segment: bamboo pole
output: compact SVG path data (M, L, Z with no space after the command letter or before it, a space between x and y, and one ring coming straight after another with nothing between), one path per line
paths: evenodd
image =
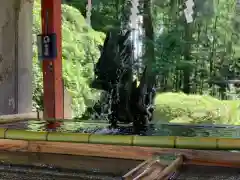
M43 113L41 112L31 112L29 113L16 114L2 115L0 117L0 124L10 123L15 122L26 120L35 119L42 119L43 117Z
M158 174L157 174L155 179L158 180L162 180L166 179L166 177L170 175L170 174L175 172L183 163L183 157L181 156L180 155L177 159L172 162L172 164L171 164L164 169Z
M135 175L136 177L137 173L138 175L140 171L146 169L146 165L152 164L152 163L156 161L152 158L149 159L143 162L133 169L127 173L122 177L122 179L127 180L132 180Z
M137 146L150 147L169 148L190 149L213 150L240 150L240 138L224 138L202 137L186 137L164 136L146 136L124 135L103 135L97 134L77 133L55 132L36 132L24 130L8 129L0 128L0 138L5 139L33 140L45 141L60 142L67 142L82 143L95 144L116 145Z
M166 179L173 173L177 171L180 166L182 166L183 162L183 156L179 155L181 156L173 156L175 157L172 161L167 163L163 161L161 157L157 158L153 158L144 162L132 170L130 171L125 175L123 177L124 180L148 180L162 180Z
M97 144L76 143L66 142L60 142L38 141L17 140L5 139L0 139L0 150L12 152L22 152L43 153L64 154L82 156L88 156L110 158L130 159L135 160L146 160L150 158L155 155L157 156L166 155L183 155L186 160L186 164L197 164L201 161L201 165L207 164L223 166L230 167L240 167L240 153L233 152L219 151L194 150L184 149L162 148L158 148L134 146L107 145Z
M155 176L160 172L163 170L164 170L165 166L163 165L158 161L154 161L150 163L143 172L138 175L136 175L138 176L132 179L134 180L155 180Z

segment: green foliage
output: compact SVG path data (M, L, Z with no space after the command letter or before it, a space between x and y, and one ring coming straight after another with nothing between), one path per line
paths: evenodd
M33 24L32 28L33 36L33 108L39 110L43 110L43 97L42 99L43 91L43 79L42 74L41 65L38 60L37 45L37 35L40 34L41 30L41 14L40 16L41 10L41 6L39 1L35 1L34 3L33 16Z
M143 58L139 58L139 63L153 64L153 69L159 77L157 83L160 87L160 91L172 91L176 92L185 91L187 86L192 94L207 94L202 96L198 95L188 95L181 93L160 93L156 98L156 105L155 120L163 122L204 123L225 124L240 124L239 106L239 102L227 100L222 101L218 99L236 99L239 94L239 88L234 88L228 90L226 84L220 83L232 79L239 79L240 75L240 48L239 33L240 29L239 16L240 9L237 5L235 0L195 0L195 13L194 22L190 24L185 24L185 18L183 14L184 4L184 0L176 1L165 0L163 1L152 1L151 7L152 11L150 15L153 18L141 23L143 33L151 24L154 28L154 41L146 40L146 34L143 34L143 42L153 43L154 49L154 60L147 56L143 63ZM104 33L111 28L128 23L129 8L125 8L128 0L120 0L116 1L106 0L93 0L92 17L92 29L87 25L84 18L86 11L87 0L66 0L67 5L62 5L63 35L63 73L65 86L70 92L73 97L73 101L72 108L75 116L80 116L87 105L92 105L98 97L98 92L90 88L89 85L93 77L93 63L98 59L99 53L97 46L103 43ZM42 85L41 66L37 59L36 35L40 33L40 6L39 1L35 1L34 10L34 22L33 31L34 41L33 45L34 51L33 65L34 71L34 94L33 98L35 103L35 108L42 108ZM146 47L143 45L142 52L146 52ZM146 13L141 9L141 14ZM142 2L146 3L148 0L143 0ZM123 14L127 14L123 19Z
M92 22L91 20L91 25L95 30L103 32L107 32L110 29L112 29L120 26L120 24L126 22L125 20L129 18L129 10L131 6L131 0L119 0L115 1L109 0L92 0L92 5L91 16ZM88 1L86 0L66 0L67 4L76 8L81 11L84 16L85 18L86 16L86 8Z
M186 86L190 89L190 93L207 93L219 98L226 99L226 86L215 82L222 82L227 79L233 79L237 78L240 71L238 63L239 61L239 46L240 48L239 33L238 22L236 22L237 15L238 7L235 0L226 1L224 0L195 0L194 17L194 22L190 24L186 24L184 15L182 11L184 8L184 1L164 1L160 3L156 1L153 6L154 12L153 20L156 40L155 40L154 44L156 51L156 64L155 69L165 80L161 85L162 88L171 91L179 91L183 90L185 92Z
M63 50L62 54L63 66L63 73L64 85L70 93L73 99L72 105L73 115L76 116L80 116L85 110L86 106L91 105L97 98L99 93L96 91L91 89L89 86L94 74L93 73L94 64L98 58L99 54L98 45L102 44L105 37L103 33L95 31L87 25L84 18L78 10L73 7L66 5L62 5L62 42ZM42 102L42 94L43 92L41 64L37 58L36 35L40 33L41 22L40 21L40 6L39 1L35 1L34 8L34 24L33 29L34 43L33 48L34 52L33 63L33 74L34 78L33 82L34 86L33 97L35 108L39 109L43 109Z
M191 95L187 95L183 93L161 93L156 96L155 102L156 108L154 116L155 121L175 123L182 123L201 124L199 123L208 124L240 124L240 115L239 111L240 103L239 101L222 101L214 98L210 96Z

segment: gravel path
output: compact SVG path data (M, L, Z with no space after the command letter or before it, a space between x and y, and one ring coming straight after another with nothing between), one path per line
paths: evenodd
M55 169L52 170L47 168L29 168L23 167L17 166L19 167L13 166L0 166L0 180L117 180L121 178L115 178L110 176L104 175L99 175L93 172L92 174L86 174L79 172L70 172L66 170L66 171L63 170L59 171Z
M76 180L79 178L73 178L65 177L67 178L61 177L56 177L47 175L35 174L30 173L32 174L15 173L5 172L0 172L0 180ZM79 180L81 180L80 178Z

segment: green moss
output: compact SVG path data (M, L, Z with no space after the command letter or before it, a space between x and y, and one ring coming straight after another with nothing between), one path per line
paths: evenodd
M188 95L181 93L162 93L157 95L155 100L156 108L154 116L154 120L159 122L182 123L190 123L197 124L201 123L206 124L240 124L240 113L238 109L240 106L240 101L222 101L214 98L210 96L192 95Z

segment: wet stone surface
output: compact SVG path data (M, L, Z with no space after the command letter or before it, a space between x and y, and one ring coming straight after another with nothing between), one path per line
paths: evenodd
M0 173L0 180L69 180L67 179L72 180L68 178L55 177L55 178L51 176L42 175L36 174L29 174L17 173L1 172ZM73 178L75 179L77 180L77 178Z
M102 178L104 177L99 178L95 176L76 177L63 177L48 175L43 174L25 173L14 173L4 172L0 172L0 180L117 180L121 178L112 178L108 177Z
M178 180L240 180L240 169L231 168L219 167L212 167L200 166L191 165L184 167L180 172L180 174L177 179Z
M111 176L103 175L99 175L93 172L91 173L93 174L87 173L82 173L79 171L74 172L74 171L68 172L70 171L58 171L54 169L48 168L40 168L42 169L32 167L12 166L7 166L3 165L1 166L0 167L0 180L116 180L120 178Z

